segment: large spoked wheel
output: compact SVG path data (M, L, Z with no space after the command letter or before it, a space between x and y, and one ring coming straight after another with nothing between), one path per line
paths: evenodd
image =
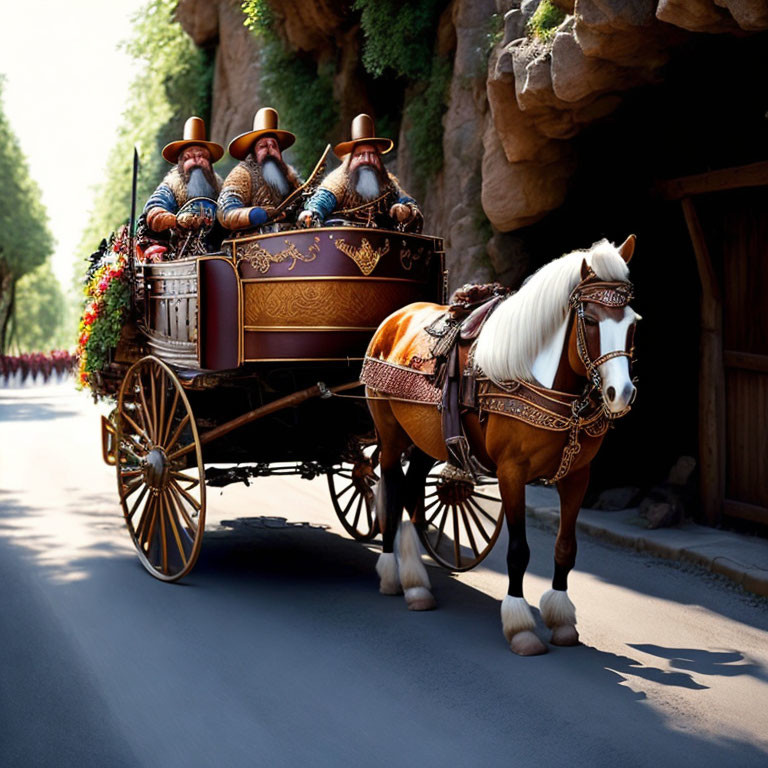
M195 421L187 396L174 372L160 359L150 356L135 363L126 374L119 393L116 420L115 460L120 501L127 526L142 564L155 577L164 581L177 581L192 569L199 554L205 522L205 485L201 446Z
M467 571L479 564L490 552L500 533L503 519L501 500L497 484L489 479L482 480L473 487L463 483L442 481L438 476L442 465L438 465L427 477L424 506L424 522L418 528L423 545L431 557L442 566L456 572Z
M375 488L379 479L377 471L378 461L377 445L363 447L353 462L345 462L328 471L327 476L330 494L334 508L343 527L354 539L361 541L370 541L380 532L375 509Z

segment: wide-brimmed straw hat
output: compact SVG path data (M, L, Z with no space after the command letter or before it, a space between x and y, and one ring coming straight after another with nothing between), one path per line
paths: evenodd
M254 118L253 130L239 135L230 142L228 149L229 153L235 158L241 160L245 159L251 150L254 143L262 136L269 134L274 136L281 150L285 150L293 144L296 138L294 134L287 131L278 129L279 116L276 110L267 106L258 110Z
M366 143L376 146L380 153L384 154L390 151L394 147L394 143L390 138L375 137L374 120L368 115L363 113L355 117L351 126L351 139L335 146L334 152L340 159L352 151L357 144Z
M181 152L187 147L194 145L204 146L209 150L212 162L215 162L223 156L224 150L221 145L206 140L205 122L199 117L193 115L185 122L182 140L172 142L166 145L162 151L162 155L169 163L176 163Z

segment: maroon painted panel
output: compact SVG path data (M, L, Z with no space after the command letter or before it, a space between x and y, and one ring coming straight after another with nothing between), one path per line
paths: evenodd
M372 335L368 332L340 331L306 332L296 331L286 332L246 331L244 335L244 356L245 360L300 359L331 359L362 358Z
M212 258L199 260L200 279L199 283L200 305L199 331L200 335L201 367L210 370L223 370L238 367L239 303L239 288L237 276L229 259Z
M253 236L237 240L236 245L239 272L242 278L303 277L333 276L338 277L359 277L364 276L393 277L426 282L430 279L442 248L442 239L374 229L356 228L322 228Z

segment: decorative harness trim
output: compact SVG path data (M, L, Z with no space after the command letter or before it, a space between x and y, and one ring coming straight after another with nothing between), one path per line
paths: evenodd
M480 413L494 413L512 418L546 430L569 433L558 468L552 477L544 480L545 484L554 484L567 475L581 449L579 435L583 431L591 437L599 437L605 434L611 422L629 412L630 406L618 413L609 412L602 399L599 366L611 359L623 356L633 359L634 350L614 350L591 360L587 343L584 306L588 302L611 308L626 307L633 297L632 283L600 281L592 273L575 287L569 298L569 305L575 313L577 321L577 353L587 372L588 381L581 395L560 392L522 381L497 382L478 375L477 401ZM474 344L469 357L471 367L474 356Z

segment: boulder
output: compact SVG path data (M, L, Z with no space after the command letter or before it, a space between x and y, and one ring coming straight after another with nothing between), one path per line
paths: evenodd
M593 509L608 511L616 511L630 508L636 505L639 500L640 489L636 487L620 487L605 490L601 493L596 501L592 506Z
M749 31L758 31L768 29L768 4L763 0L715 0L716 4L728 9L734 19L741 29Z
M482 166L482 200L483 210L493 226L501 232L508 232L531 224L561 204L565 197L568 179L574 168L572 157L566 152L560 160L550 163L524 162L508 163L492 121L488 119L483 138L484 150Z
M693 32L716 33L734 31L737 26L727 11L721 8L716 7L713 0L660 0L656 12L656 17L662 21Z
M578 102L590 96L610 91L625 90L638 84L642 79L642 69L621 67L607 60L585 56L572 32L560 32L555 35L551 55L551 79L553 92L558 99L565 102Z
M519 287L528 272L530 257L522 237L513 234L496 232L486 244L486 250L491 264L499 282L509 287L515 288Z
M180 0L176 9L176 17L184 30L192 39L197 46L201 47L217 43L219 28L219 3L206 0Z

